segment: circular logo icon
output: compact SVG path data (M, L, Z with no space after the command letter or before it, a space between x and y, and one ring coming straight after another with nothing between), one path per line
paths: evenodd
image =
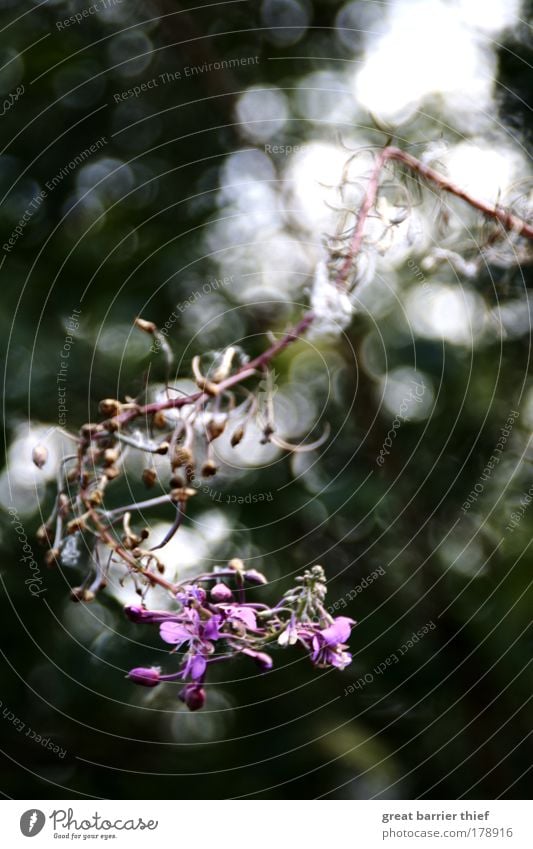
M33 837L40 833L45 824L46 818L44 813L37 809L31 809L22 814L20 821L20 828L23 835L27 837Z

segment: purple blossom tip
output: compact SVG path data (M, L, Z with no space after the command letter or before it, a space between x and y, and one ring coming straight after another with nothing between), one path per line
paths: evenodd
M180 700L184 702L189 709L189 710L194 711L200 709L204 706L206 699L206 694L204 688L196 684L188 684L179 694Z
M350 636L351 632L352 626L356 624L355 621L347 617L340 616L335 618L332 624L320 632L323 639L328 645L333 645L341 643L346 643Z
M251 583L262 584L267 584L268 582L266 577L261 573L254 569L250 569L252 570L247 570L244 574L244 578Z
M139 685L150 687L156 687L160 682L160 669L155 667L147 668L138 667L131 670L128 674L128 679Z
M252 658L263 671L269 671L273 666L273 659L269 654L251 649L243 649L242 653Z
M233 597L232 591L230 589L226 584L222 583L218 583L210 590L210 596L211 600L215 603L222 603L231 601Z

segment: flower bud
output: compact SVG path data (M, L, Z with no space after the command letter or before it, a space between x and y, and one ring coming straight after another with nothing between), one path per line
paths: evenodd
M206 699L205 689L199 685L189 684L179 693L180 700L184 702L191 711L198 710L204 706Z
M218 583L210 590L210 596L211 600L215 603L221 603L231 601L233 597L233 595L230 589L226 584L222 583Z
M261 573L254 569L250 569L252 570L247 570L244 574L244 578L249 582L263 585L268 583L267 578Z
M34 464L40 469L46 464L48 457L48 450L43 444L39 444L34 447L32 453L32 459Z
M128 675L128 679L139 685L147 687L156 687L160 682L160 669L155 667L147 668L138 667L140 668L135 668L129 671Z

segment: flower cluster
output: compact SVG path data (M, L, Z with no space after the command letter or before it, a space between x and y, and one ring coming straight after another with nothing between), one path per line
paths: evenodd
M206 695L203 685L210 666L243 655L253 660L262 671L269 671L273 665L273 658L266 649L298 644L306 650L314 666L344 669L353 659L347 649L347 641L355 622L347 617L330 617L323 604L326 592L325 574L321 566L315 566L296 579L297 583L274 607L245 600L249 585L266 583L266 577L254 570L246 570L242 561L234 559L225 568L201 575L195 581L180 588L175 597L176 612L151 611L141 606L127 606L124 612L135 623L158 625L161 640L173 647L172 652L181 652L177 671L165 675L159 667L135 667L127 675L133 682L146 687L154 687L165 681L182 681L185 685L178 695L190 710L197 710L205 705Z

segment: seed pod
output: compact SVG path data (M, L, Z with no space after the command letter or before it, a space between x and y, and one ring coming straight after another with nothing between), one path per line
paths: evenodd
M141 318L140 316L135 319L135 325L141 330L149 334L153 334L157 331L157 327L155 323Z
M170 480L170 484L171 488L175 489L182 488L185 484L183 477L181 475L173 474Z
M36 538L39 544L43 546L47 546L51 545L52 540L49 531L43 523L38 529L36 533Z
M46 554L44 559L45 563L48 568L52 568L57 565L57 562L60 555L59 549L55 548L49 550Z
M80 429L80 435L86 439L90 439L94 435L100 432L104 429L101 424L85 423Z
M108 398L100 401L99 405L99 409L100 413L106 417L111 417L116 415L120 412L121 406L120 402L116 399Z
M117 461L119 457L119 453L117 449L105 449L103 457L105 465L113 465Z
M58 511L63 519L67 516L70 511L71 507L70 499L68 497L65 493L60 493L58 497Z
M107 468L106 467L105 474L106 476L109 481L113 480L119 476L120 474L120 470L115 466L111 466Z
M153 414L152 420L152 424L154 428L161 429L165 429L167 426L167 421L163 411L158 411Z
M245 431L243 426L237 428L234 432L231 437L231 446L236 447L242 440L244 436Z
M32 458L34 465L41 469L46 464L48 457L48 450L45 446L41 444L37 444L33 449L32 454Z
M168 450L170 446L168 441L165 441L161 442L155 452L159 455L164 455L168 453Z
M212 419L206 424L206 429L209 443L213 441L217 438L224 432L226 425L226 420L216 421Z
M92 602L95 598L95 593L88 589L81 587L76 587L71 589L70 597L72 601L77 602Z
M157 480L157 474L154 468L145 468L142 473L142 480L144 484L147 488L152 488L155 484Z
M212 460L207 460L202 467L201 473L203 477L210 477L216 475L217 469L216 463Z
M178 468L184 466L191 464L193 460L192 452L188 448L181 446L176 446L173 456L172 461L172 469Z
M100 489L96 489L90 493L87 500L91 506L101 506L103 499L103 494Z
M77 517L69 522L66 527L66 534L70 535L80 530L84 530L86 527L85 520L81 517Z
M197 494L195 489L187 487L183 487L171 491L170 495L171 501L176 502L187 501L191 497Z

